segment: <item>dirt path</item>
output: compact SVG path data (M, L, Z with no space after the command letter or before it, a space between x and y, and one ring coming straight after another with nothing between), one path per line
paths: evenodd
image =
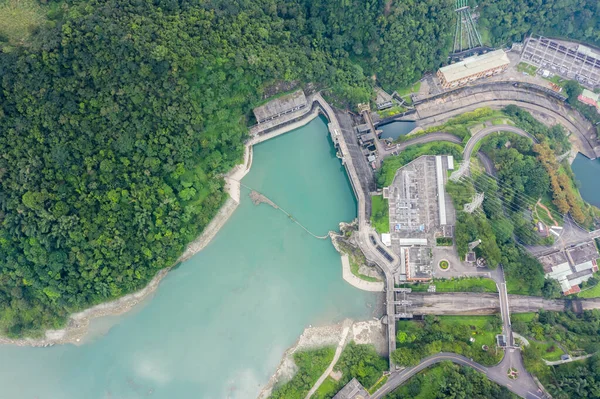
M555 227L558 227L559 225L557 221L555 220L551 214L550 210L539 200L538 201L536 204L536 214L537 212L537 206L539 206L544 210L545 210L548 216L552 221L553 222Z
M341 337L335 352L334 357L328 367L320 377L308 393L304 399L309 399L317 390L320 386L325 380L332 371L340 356L347 342L348 333L352 324L351 320L345 320L344 325Z

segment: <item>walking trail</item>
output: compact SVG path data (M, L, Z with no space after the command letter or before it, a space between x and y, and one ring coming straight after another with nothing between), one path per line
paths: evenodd
M330 364L311 389L306 396L305 399L309 399L317 390L333 370L333 369L339 358L345 346L346 341L352 322L351 320L345 320L343 331L335 353L333 358Z
M539 200L538 200L537 204L535 205L540 207L547 212L548 217L551 219L554 224L555 227L558 227L559 225L557 221L555 220L551 214L550 210ZM537 214L537 210L536 208L536 212Z

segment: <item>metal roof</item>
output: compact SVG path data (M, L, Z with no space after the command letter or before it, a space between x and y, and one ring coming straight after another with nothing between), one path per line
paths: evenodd
M447 82L454 82L485 71L493 69L510 64L510 61L504 50L500 49L488 53L467 58L457 63L440 68L440 70Z

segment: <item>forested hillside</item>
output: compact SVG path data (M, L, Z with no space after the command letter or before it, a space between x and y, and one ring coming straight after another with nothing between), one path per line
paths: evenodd
M119 296L144 286L158 270L173 264L187 243L200 233L226 198L219 175L232 167L241 156L249 111L267 86L279 81L313 82L352 103L369 99L375 73L384 85L394 87L412 82L426 70L436 68L444 59L453 24L452 1L428 0L384 3L379 1L243 0L182 1L94 0L68 1L53 7L53 17L35 31L24 45L4 47L0 60L0 333L16 336L39 334L45 328L61 326L67 313Z
M573 0L551 1L523 0L482 0L478 2L480 13L479 25L490 32L490 38L493 45L503 45L521 41L526 33L533 33L556 37L569 38L600 45L600 3L595 0Z

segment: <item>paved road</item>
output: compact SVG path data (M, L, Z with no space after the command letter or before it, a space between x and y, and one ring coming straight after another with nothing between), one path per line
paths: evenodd
M494 177L496 176L496 169L494 164L487 154L481 151L478 151L477 156L483 166L486 173Z
M503 125L497 125L486 127L474 134L469 140L465 146L463 153L463 160L469 160L475 147L479 141L491 134L502 131L503 132L510 132L530 139L537 143L537 139L532 135L521 129L511 125L501 124Z
M460 144L462 143L462 139L455 135L449 133L439 132L430 133L416 137L416 138L399 143L396 146L385 149L382 153L382 158L389 156L398 151L404 150L410 146L414 145L440 141L445 141Z
M356 195L358 204L359 243L364 254L367 259L378 264L384 273L385 279L386 301L386 313L392 321L387 324L388 334L389 354L391 354L396 348L394 315L395 311L393 303L394 299L394 278L391 270L392 270L395 264L399 264L399 260L394 254L390 253L394 262L389 262L376 248L378 245L384 248L378 237L369 225L369 221L366 217L366 192L362 185L355 167L353 158L346 142L346 135L343 134L336 115L333 110L320 94L316 94L313 99L318 102L330 119L330 129L334 142L337 142L342 156L342 161L345 166ZM376 244L372 244L371 237L375 240ZM390 369L394 368L390 359Z
M571 109L568 105L548 96L540 91L533 90L523 87L513 87L514 82L487 82L458 89L444 94L440 97L433 97L424 101L416 106L419 117L418 125L423 127L437 125L454 116L483 107L502 108L508 105L516 105L537 114L549 115L571 132L578 138L580 152L590 158L596 158L594 148L597 144L595 129L583 116ZM412 115L404 119L415 119Z
M510 380L507 376L506 372L502 366L503 361L499 365L492 367L485 367L463 356L451 353L440 353L424 359L416 366L405 369L399 372L392 373L385 384L376 392L371 397L374 399L380 399L397 388L419 372L437 363L444 361L451 361L460 365L470 367L486 375L487 378L505 387L521 397L528 399L540 399L542 396L531 376L522 369L517 380Z

